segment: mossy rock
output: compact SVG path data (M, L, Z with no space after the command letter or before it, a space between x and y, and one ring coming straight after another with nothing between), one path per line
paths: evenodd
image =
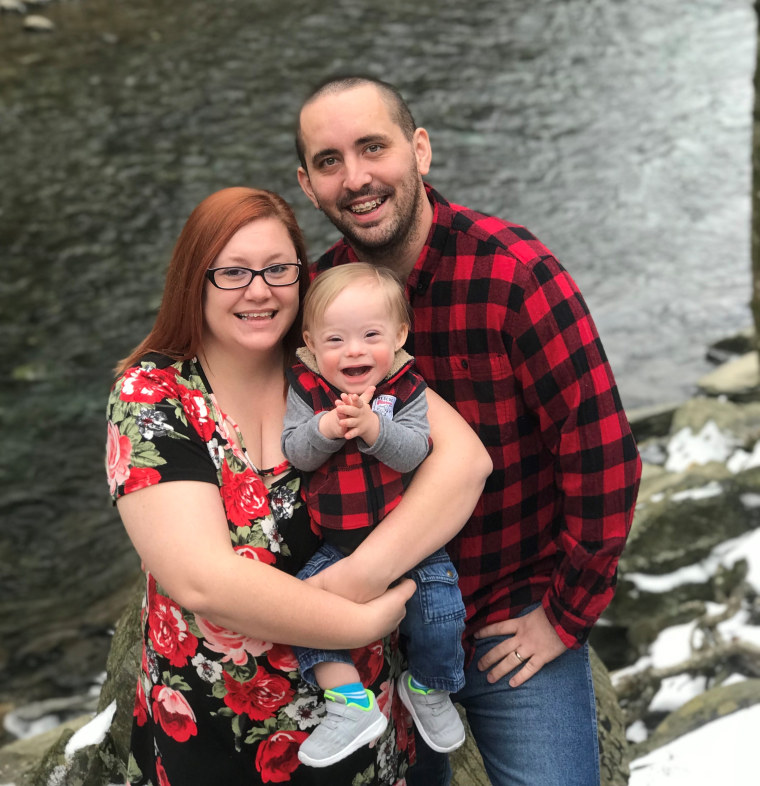
M715 687L689 701L677 710L671 713L664 719L647 740L634 747L633 758L639 758L707 724L732 713L760 703L760 679L749 679L731 685Z

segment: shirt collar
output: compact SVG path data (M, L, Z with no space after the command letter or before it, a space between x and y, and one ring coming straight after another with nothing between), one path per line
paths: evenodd
M427 197L433 209L433 217L431 227L424 246L407 280L407 292L410 299L415 295L423 295L429 287L436 273L444 245L436 241L441 232L448 234L446 227L450 225L452 209L449 203L431 186L427 182L423 183ZM343 237L342 242L349 261L354 262L360 261L348 242Z
M426 195L433 209L433 217L431 227L424 246L407 280L407 291L410 299L415 295L424 295L437 272L441 256L442 246L435 241L443 228L444 232L451 212L450 204L434 189L428 183L424 183Z

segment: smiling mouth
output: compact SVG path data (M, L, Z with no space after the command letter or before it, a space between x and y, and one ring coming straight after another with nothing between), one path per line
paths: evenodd
M371 212L381 206L387 199L384 195L383 197L379 197L349 206L349 210L353 213L359 215L365 214Z
M370 371L370 366L359 366L357 367L350 367L342 369L343 374L349 377L358 377L362 376Z
M247 312L234 314L237 318L243 321L261 321L273 319L275 312L273 311L263 311L261 312Z

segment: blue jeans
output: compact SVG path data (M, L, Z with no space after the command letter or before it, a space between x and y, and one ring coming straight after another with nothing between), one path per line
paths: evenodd
M587 644L577 650L568 650L518 688L511 688L508 682L510 673L493 685L486 681L487 672L478 671L477 662L489 650L510 635L476 640L476 652L466 671L466 687L450 698L464 707L471 730L483 758L487 774L493 786L596 786L600 780L596 709ZM417 734L417 764L408 771L406 778L408 786L448 786L452 774L447 755L434 753Z
M407 653L409 669L416 680L430 688L455 692L464 686L464 653L461 642L464 627L465 609L458 587L458 575L445 550L440 549L415 567L407 575L415 580L417 589L406 605L406 616L400 625L400 632L407 640ZM354 663L347 650L335 651L293 647L303 678L308 682L316 684L313 668L318 662ZM315 575L345 556L339 550L324 543L298 575L301 580Z

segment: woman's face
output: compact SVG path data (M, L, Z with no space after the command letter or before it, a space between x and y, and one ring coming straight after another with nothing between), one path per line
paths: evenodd
M248 286L236 289L219 289L207 280L204 291L204 348L207 352L213 347L230 351L271 352L280 349L282 341L295 319L299 309L299 286L297 282L288 286L270 286L261 275L254 277ZM211 269L226 267L259 270L269 267L297 262L296 250L285 226L276 218L268 217L254 220L240 229L234 234L213 263Z

